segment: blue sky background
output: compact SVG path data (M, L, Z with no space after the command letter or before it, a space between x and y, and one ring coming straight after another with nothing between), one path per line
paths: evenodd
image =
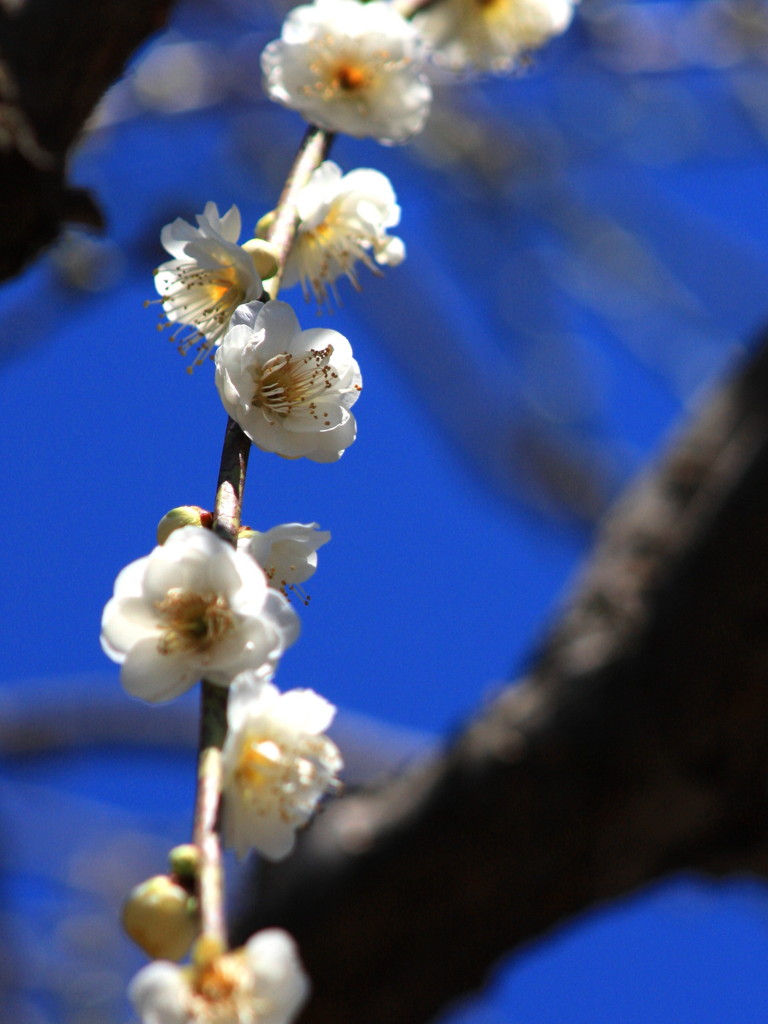
M364 376L357 441L337 465L319 466L252 453L244 517L255 528L316 519L334 538L321 552L300 640L280 666L280 686L313 686L349 713L341 730L352 751L365 745L390 762L451 729L502 682L519 675L586 553L599 515L768 316L767 48L754 34L739 35L734 3L692 0L680 3L584 3L578 23L520 78L439 83L435 113L425 137L402 149L342 138L332 154L344 169L372 165L390 174L401 204L408 261L379 280L363 271L360 296L342 281L343 308L321 319L296 291L287 294L305 327L327 322L350 337ZM188 836L193 779L194 695L165 710L129 702L98 645L98 623L118 569L152 549L156 521L175 504L211 505L225 420L208 365L190 375L155 325L151 268L163 260L159 228L178 215L191 219L209 199L239 205L247 226L273 206L304 125L296 115L269 105L259 93L258 50L279 32L279 13L232 1L183 4L169 33L140 55L130 75L113 91L75 161L73 179L97 192L109 220L105 238L75 237L0 292L0 400L4 426L0 552L6 580L0 600L6 640L0 652L0 819L10 834L5 850L0 928L12 952L1 977L16 1024L123 1020L123 980L142 961L116 933L111 915L129 885L163 868L164 849ZM768 903L761 885L684 880L596 913L521 955L481 1002L458 1012L462 1020L524 1024L612 1024L747 1021L765 1016ZM367 732L357 712L385 723Z

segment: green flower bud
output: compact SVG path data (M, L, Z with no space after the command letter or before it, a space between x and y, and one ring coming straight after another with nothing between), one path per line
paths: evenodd
M167 876L161 875L152 878L134 888L123 906L122 919L123 926L128 936L153 959L181 960L186 954L199 931L199 918L196 899L181 885Z
M254 231L255 236L260 239L266 239L267 234L273 223L276 215L274 210L262 216L256 225Z
M242 245L243 250L249 254L253 260L256 271L263 280L269 279L277 273L279 266L279 258L277 248L270 243L260 238L253 238Z
M213 514L197 506L182 506L169 511L160 521L157 528L157 536L158 544L163 545L170 534L176 530L189 525L211 528L213 520Z
M191 891L194 887L200 865L200 852L197 846L191 843L177 846L172 849L169 854L169 861L172 874L182 886Z

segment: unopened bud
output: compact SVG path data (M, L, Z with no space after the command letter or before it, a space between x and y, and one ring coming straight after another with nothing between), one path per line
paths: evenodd
M133 889L123 907L122 921L126 934L151 957L157 959L181 960L186 954L199 931L199 918L196 899L181 885L164 874L150 879Z
M159 521L157 529L157 536L158 544L163 545L172 532L183 527L192 525L207 528L211 528L213 521L213 517L211 513L197 506L181 506L170 511Z
M226 948L219 937L208 934L203 934L195 943L192 955L192 961L198 969L204 969L216 959L226 952Z
M275 219L275 211L273 210L262 216L255 226L254 233L257 238L261 239L265 239Z
M239 545L241 541L246 542L258 533L258 532L247 526L241 526L238 530L237 541Z
M241 247L250 255L253 260L256 271L263 280L269 279L277 273L279 265L279 258L277 248L270 243L260 238L252 238Z
M183 844L173 848L169 853L169 861L172 875L178 880L181 885L191 891L194 887L200 864L200 850L195 844Z

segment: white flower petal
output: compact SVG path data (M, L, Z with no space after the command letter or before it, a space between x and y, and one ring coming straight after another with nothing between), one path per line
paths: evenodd
M222 753L223 771L223 823L225 842L242 858L252 847L274 861L286 856L293 847L295 830L309 820L318 802L333 784L343 762L338 750L328 738L319 734L333 718L335 708L312 691L302 690L281 694L270 684L261 684L247 673L235 679L228 717L229 728Z
M152 702L165 701L179 695L203 677L225 687L241 670L272 666L300 631L297 617L286 600L269 588L264 572L246 552L238 551L207 529L190 525L173 532L164 544L126 570L117 578L124 593L140 592L134 596L112 597L103 613L101 643L108 656L122 665L121 680L128 693Z
M296 1015L309 994L309 982L301 967L295 942L287 933L280 929L264 929L246 942L245 951L248 962L255 979L255 988L265 1001L271 1003L271 1008L260 1016L260 1024L285 1024Z
M128 650L121 671L121 683L128 694L151 703L165 703L186 692L198 681L202 674L199 664L195 660L177 655L169 654L163 655L158 651L158 638L147 638L136 643Z
M164 961L156 961L141 969L129 985L128 994L140 1019L143 1024L189 1024L189 1017L186 1008L189 989L181 969L174 964Z
M379 0L363 4L350 0L318 0L313 4L301 5L290 12L284 23L281 39L268 44L261 57L266 90L272 99L300 112L311 122L332 131L340 131L356 136L374 136L384 142L404 141L422 126L429 109L432 91L422 73L422 46L417 32L390 4Z
M261 307L249 326L241 320L226 334L216 355L216 385L227 412L241 427L257 447L291 458L309 455L317 448L317 432L333 433L334 428L340 429L346 418L338 409L347 409L357 400L362 384L359 369L346 339L337 332L320 329L301 331L293 311L286 303L271 301ZM336 446L337 459L345 445Z
M142 597L129 597L125 598L112 598L105 607L102 618L101 631L101 639L104 650L115 660L124 660L124 652L137 643L149 637L159 638L158 616L155 610Z
M335 706L318 694L309 689L294 689L283 694L279 706L279 715L280 719L292 724L295 729L311 734L318 734L323 732L331 725L336 713Z

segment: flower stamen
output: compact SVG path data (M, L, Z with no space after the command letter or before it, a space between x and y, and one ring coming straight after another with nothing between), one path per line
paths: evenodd
M159 653L164 655L185 652L205 652L234 630L235 620L226 598L214 592L197 593L172 587L163 600L155 603L155 607L162 619L157 628L162 630L157 647Z
M334 387L339 375L330 363L334 346L329 345L322 349L311 349L298 358L287 352L281 353L268 360L261 369L253 399L253 405L262 408L266 417L270 413L285 419L297 406L306 406L316 420L321 419L313 400Z

